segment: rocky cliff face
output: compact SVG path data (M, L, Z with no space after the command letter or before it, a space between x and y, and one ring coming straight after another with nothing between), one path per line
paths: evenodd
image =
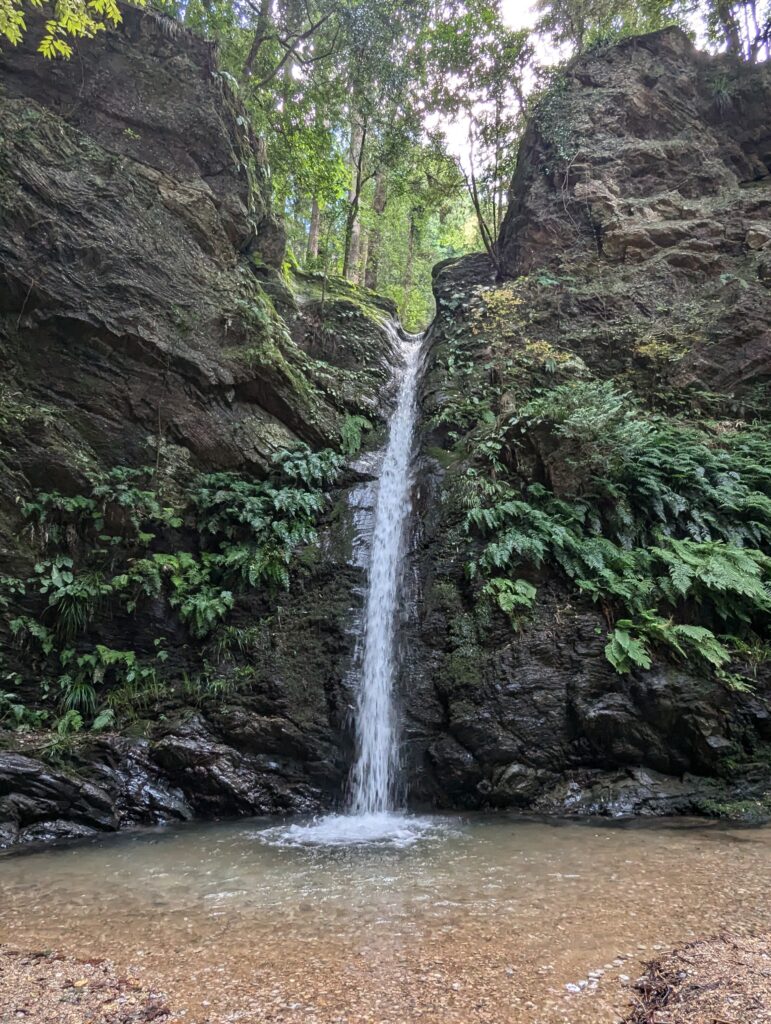
M327 393L322 369L309 362L266 302L261 283L276 284L284 254L280 225L270 212L264 173L224 77L218 73L212 46L179 29L169 20L127 8L120 30L100 35L71 62L42 62L34 52L20 48L5 50L0 58L2 78L2 220L0 306L7 372L3 388L25 408L27 428L7 438L15 463L33 486L65 482L91 462L137 461L161 445L197 466L264 468L277 447L296 437L318 446L334 440L346 403ZM371 396L381 384L388 368L377 356L366 364ZM3 538L15 538L17 522L3 520ZM13 501L11 472L4 474L9 511ZM7 414L3 427L14 430L13 415ZM34 420L34 436L23 450Z
M319 538L291 568L290 590L232 586L234 607L205 641L191 634L174 603L174 572L192 579L213 552L190 503L201 474L228 470L236 487L264 477L282 450L338 449L347 424L359 431L363 415L376 427L388 402L389 384L398 356L387 324L396 311L384 299L332 283L322 302L320 281L285 270L281 226L270 211L264 168L211 47L162 17L125 7L123 25L82 46L71 62L49 63L24 46L0 53L0 344L4 370L0 390L0 558L4 587L0 601L3 690L0 713L7 725L21 718L24 731L6 733L0 755L0 840L14 842L186 817L314 809L340 798L350 757L348 672L363 574L356 551L366 514L367 474L348 469L320 499ZM74 667L101 703L115 701L116 685L132 706L113 718L124 734L87 732L55 736L40 732L39 710L48 710L48 728L63 713ZM88 620L65 631L40 587L24 583L38 563L74 574L74 586L91 586L92 599L67 591ZM161 569L155 595L133 607L114 581L153 561ZM128 521L149 508L137 489L140 476L161 504L181 510L135 532ZM124 481L101 503L97 530L82 499L107 479ZM27 507L42 492L55 494L50 518L34 527ZM198 599L218 602L219 587L197 589ZM21 639L27 626L48 640ZM180 551L192 553L193 562L173 561ZM68 703L86 712L81 695Z
M512 277L551 267L579 275L573 295L560 295L562 337L589 362L600 367L610 358L618 369L651 360L640 344L674 346L665 371L672 386L711 389L734 396L759 393L771 374L771 336L768 323L769 250L771 131L768 115L771 85L768 68L697 53L682 32L670 30L625 42L581 60L550 94L528 129L511 192L512 200L501 231L500 248L504 274Z
M747 681L747 692L738 692L706 663L652 643L652 665L617 673L603 654L614 624L632 616L621 597L621 575L652 609L660 582L622 566L629 551L640 566L654 546L678 537L712 544L720 535L719 516L743 514L720 498L700 526L693 480L701 479L711 452L758 441L769 411L769 284L771 280L771 69L697 54L682 32L669 30L585 55L559 77L533 118L522 147L499 244L503 281L483 255L436 268L438 310L427 376L416 548L418 618L410 634L403 689L412 798L447 805L519 807L548 812L650 813L738 809L751 814L766 808L771 780L768 651L757 664L731 664ZM712 615L710 601L683 597L661 609L657 629L684 620L728 632ZM671 514L637 488L651 464ZM768 629L767 605L759 595L754 622L761 638ZM634 427L671 453L653 456L646 443L631 441ZM673 450L685 455L692 443L700 454L675 469ZM727 456L722 474L742 475L739 459ZM644 628L627 627L625 636L645 640ZM537 521L516 503L520 498L536 509ZM768 478L752 501L766 502ZM611 450L615 430L629 440ZM768 546L756 533L744 546Z
M210 47L157 16L126 9L122 27L87 44L72 62L45 66L25 48L0 53L0 339L5 371L0 387L0 641L3 724L0 758L0 845L200 816L309 811L339 803L351 758L350 687L372 497L370 455L338 465L370 423L367 450L377 447L396 361L391 306L374 295L286 270L280 225L270 211L263 168ZM768 808L771 715L769 709L767 566L756 558L723 587L739 620L727 619L701 568L676 576L683 589L666 604L666 559L705 543L724 567L726 543L745 551L768 546L768 286L771 279L769 70L698 56L681 33L668 31L587 54L555 82L526 132L499 247L502 277L482 254L436 268L437 315L427 356L413 568L406 582L402 679L406 775L413 804L515 807L550 813L764 813ZM80 732L61 725L67 706L83 711ZM114 715L99 732L88 728L102 707ZM267 523L274 543L246 550ZM604 651L619 633L623 642L611 665ZM275 511L294 501L294 520ZM736 643L716 654L727 631Z

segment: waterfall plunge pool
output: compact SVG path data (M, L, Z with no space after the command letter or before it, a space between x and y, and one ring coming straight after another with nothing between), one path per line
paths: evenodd
M278 838L274 821L198 824L135 833L1 859L0 941L24 950L55 949L81 958L108 957L121 969L166 991L179 1020L205 1024L275 1022L290 1024L405 1024L416 1021L446 1024L613 1024L629 999L628 984L660 949L725 930L768 930L771 877L771 828L730 828L706 822L546 822L484 815L413 819L426 826L418 842L382 841L311 845L286 843L287 831L313 827L311 822L288 823Z
M406 848L423 839L438 838L447 833L450 828L449 820L430 816L417 816L397 811L369 811L357 814L331 814L305 822L272 827L258 832L256 837L267 843L283 846L321 846L380 845Z

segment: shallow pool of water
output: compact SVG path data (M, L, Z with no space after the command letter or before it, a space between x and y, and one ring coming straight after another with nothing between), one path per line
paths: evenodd
M771 829L732 829L696 821L623 825L536 822L500 817L424 819L415 843L292 844L261 821L189 826L110 838L101 842L0 859L0 940L21 948L55 948L80 957L103 956L166 990L182 1021L314 1024L400 1024L415 1021L449 1024L612 1024L629 999L627 982L658 949L725 929L768 929L771 876Z

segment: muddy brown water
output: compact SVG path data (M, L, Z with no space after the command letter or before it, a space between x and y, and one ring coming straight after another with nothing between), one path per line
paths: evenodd
M612 825L594 822L546 823L501 817L435 818L412 845L374 844L314 848L275 844L284 837L257 821L156 830L0 859L0 941L25 949L55 948L81 958L108 956L124 971L166 990L179 1021L302 1024L398 1024L417 1021L439 1024L609 1024L620 1019L643 961L666 947L726 929L750 931L770 928L771 828L745 829L688 821Z

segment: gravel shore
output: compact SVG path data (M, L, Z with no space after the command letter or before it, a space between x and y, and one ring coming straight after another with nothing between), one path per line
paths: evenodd
M171 1024L171 1013L162 994L149 990L132 978L119 976L111 963L106 960L78 961L50 951L35 953L21 952L0 945L0 1024L26 1021L30 1024L161 1024Z
M694 942L674 951L647 965L647 970L638 983L634 1009L623 1024L771 1024L771 933L750 937L727 934L713 939Z
M622 1024L771 1024L771 933L750 937L731 934L691 943L650 962L635 988L632 1007ZM109 960L80 961L49 951L34 953L22 952L0 945L0 1024L22 1021L37 1024L172 1024L180 1019L171 1010L164 995L129 976L121 976Z

